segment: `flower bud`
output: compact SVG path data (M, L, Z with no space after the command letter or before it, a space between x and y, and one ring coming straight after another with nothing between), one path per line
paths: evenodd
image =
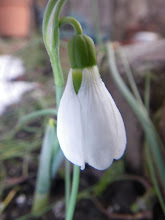
M96 65L97 61L96 60L96 55L94 43L92 39L86 35L82 34L76 34L69 40L68 45L68 54L70 62L70 64L72 69L82 69L87 67L91 67L95 65Z

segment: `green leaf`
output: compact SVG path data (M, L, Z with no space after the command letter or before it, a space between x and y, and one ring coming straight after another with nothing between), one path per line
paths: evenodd
M52 177L52 163L57 156L60 150L56 134L56 124L54 119L50 119L47 127L46 130L43 142L42 147L40 158L39 168L38 171L36 188L34 197L34 201L32 211L35 216L38 216L42 211L46 205L48 205L50 189ZM62 159L62 156L61 159L58 163L58 168L61 163ZM56 171L58 170L56 165Z
M52 114L53 115L57 115L57 110L55 109L43 109L45 110L41 110L33 112L23 117L22 118L19 123L22 125L23 124L38 117Z

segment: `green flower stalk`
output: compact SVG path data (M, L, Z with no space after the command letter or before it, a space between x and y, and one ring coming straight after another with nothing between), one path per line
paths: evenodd
M51 62L54 76L54 80L56 88L56 100L57 106L58 108L59 104L63 91L64 83L63 74L61 66L59 51L59 47L60 43L59 38L59 30L60 14L63 7L67 0L49 0L49 1L46 8L43 23L43 35L45 46L49 55Z

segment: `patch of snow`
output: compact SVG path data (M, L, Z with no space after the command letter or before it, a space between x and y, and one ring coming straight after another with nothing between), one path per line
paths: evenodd
M20 101L24 93L25 93L35 88L36 87L36 83L20 82L8 82L0 81L0 114L2 114L5 110L7 106L14 104Z
M20 101L24 93L25 93L35 88L36 87L36 83L25 82L21 81L12 81L10 80L15 79L21 75L23 75L25 73L25 69L23 65L23 61L21 59L13 57L9 55L2 55L4 56L0 56L0 115L4 113L5 109L10 105L14 104Z
M19 58L14 57L10 55L3 55L1 56L0 57L0 80L11 80L16 78L24 74L25 73L25 69L23 63L23 61Z

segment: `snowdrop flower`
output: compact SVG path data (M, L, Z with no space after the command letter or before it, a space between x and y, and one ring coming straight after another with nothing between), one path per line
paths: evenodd
M103 83L96 65L96 58L94 44L91 38L85 35L74 35L69 42L68 49L68 53L71 65L66 86L61 100L57 117L57 135L62 151L68 160L84 169L86 163L99 170L107 169L112 163L114 159L120 159L124 152L126 147L126 135L123 120L119 111L113 99Z

